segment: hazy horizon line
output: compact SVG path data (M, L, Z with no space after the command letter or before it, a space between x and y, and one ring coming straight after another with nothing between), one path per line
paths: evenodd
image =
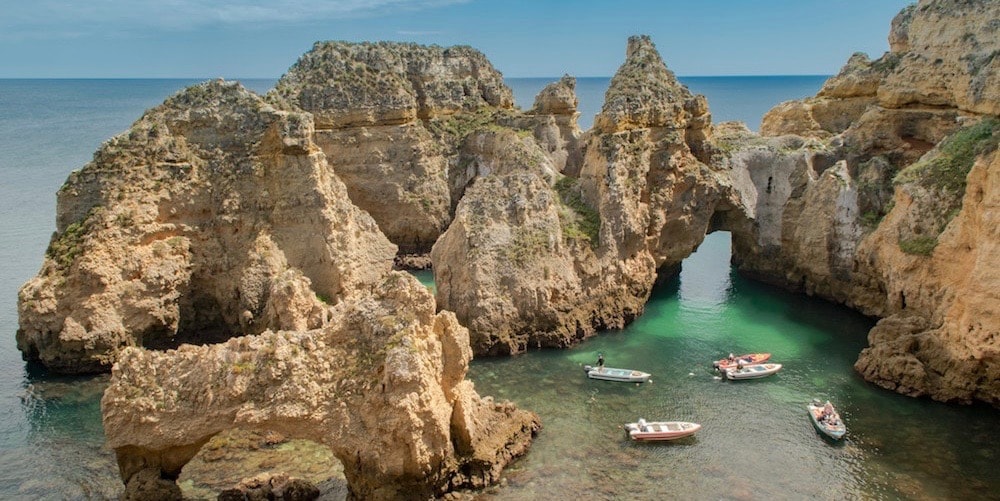
M230 81L247 80L279 80L282 76L272 77L261 77L257 76L251 77L200 77L182 76L160 77L131 76L127 77L113 76L109 77L93 76L77 77L79 76L59 77L16 76L14 77L0 76L0 80L194 80L205 81L222 79ZM762 78L775 77L829 77L835 74L718 74L684 75L674 74L678 78L750 78L758 77ZM505 79L536 79L540 80L545 79L559 80L562 76L551 75L553 76L504 76ZM569 75L577 79L609 79L615 75L593 76L581 76Z

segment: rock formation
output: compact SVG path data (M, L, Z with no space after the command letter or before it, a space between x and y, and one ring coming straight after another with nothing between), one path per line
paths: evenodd
M514 111L509 89L482 55L467 47L321 43L296 63L266 100L225 81L195 85L146 113L128 132L108 142L60 190L57 227L40 274L20 290L18 346L25 357L66 373L116 369L103 403L105 428L132 498L180 495L173 479L206 441L228 429L269 431L326 444L343 464L352 497L370 499L427 498L457 488L487 486L511 459L524 452L539 425L536 415L479 396L465 376L472 354L506 354L541 346L567 346L604 328L621 328L641 313L657 278L674 272L710 230L732 231L735 263L745 273L882 316L856 366L867 379L903 393L963 402L979 399L1000 406L997 238L1000 162L995 30L1000 4L985 0L923 0L892 22L892 51L875 61L858 54L812 99L783 104L764 117L764 138L732 123L713 128L707 102L678 83L648 37L632 37L591 132L578 131L574 80L567 76L544 89L529 112ZM397 248L419 253L431 248L439 302L410 276L389 271ZM266 480L272 494L286 485ZM177 349L156 353L137 346ZM240 492L265 487L263 479Z
M556 126L523 142L483 134L471 140L508 145L479 158L509 158L511 162L472 161L470 165L491 165L474 177L457 207L455 220L431 251L440 306L455 312L462 323L470 328L475 353L517 353L530 347L567 346L604 328L621 328L642 312L660 269L675 273L678 263L695 249L710 228L746 223L742 205L727 173L714 170L701 161L711 158L710 119L704 97L691 95L666 67L648 37L630 38L625 62L613 79L595 129L579 139L577 152ZM565 78L542 91L532 112L536 115L568 116L575 107L571 80ZM563 176L551 174L565 163ZM550 154L567 147L567 155Z
M344 300L332 308L326 328L302 331L268 331L209 346L185 345L176 350L156 352L133 348L122 350L102 402L105 431L133 499L143 499L151 493L141 490L144 478L176 478L183 467L213 435L232 428L265 431L326 444L343 465L353 499L426 499L454 488L482 487L497 480L502 466L525 451L539 425L537 415L480 397L465 376L472 354L466 329L448 312L435 313L434 297L416 279L406 273L392 272L367 296Z
M452 201L448 183L449 164L457 141L431 134L438 122L462 122L464 115L483 114L485 110L511 110L514 98L500 75L481 53L469 47L443 47L389 42L367 43L320 42L298 60L279 81L270 96L313 114L316 124L314 139L326 154L333 168L346 185L352 201L375 219L383 233L405 253L426 252L451 221L451 212L457 200Z
M27 360L38 360L55 371L73 373L109 370L118 351L127 346L174 346L186 340L201 342L271 329L306 329L322 327L328 304L365 291L390 268L395 249L379 232L371 218L349 202L344 186L331 172L322 153L312 140L312 120L308 114L278 110L237 84L218 81L193 86L151 109L125 133L105 143L86 167L73 173L58 193L57 226L40 273L20 290L18 346Z
M735 138L728 161L734 170L747 169L757 189L755 229L745 246L734 246L734 259L744 273L850 305L865 313L883 318L870 334L869 343L855 367L869 380L909 395L928 395L939 400L965 402L980 400L1000 405L998 318L997 281L990 270L997 267L991 211L1000 101L996 55L1000 53L1000 40L994 34L1000 14L1000 4L988 1L924 0L903 10L892 23L890 51L874 62L857 53L815 98L781 104L765 116L760 131L769 138Z
M467 332L449 312L436 315L434 298L411 276L390 271L396 250L367 213L352 204L347 190L314 140L313 117L274 97L271 103L233 83L214 81L190 87L147 112L129 131L103 145L89 165L71 175L59 194L58 223L42 271L20 291L18 344L24 355L60 372L115 371L103 402L106 435L117 456L129 499L180 497L175 480L184 464L215 434L233 428L268 431L325 443L344 465L351 495L364 499L397 499L434 496L455 488L478 488L496 481L503 466L525 451L540 423L534 414L479 397L465 375L471 355ZM137 346L179 349L162 352L145 351ZM288 487L269 482L273 494Z
M578 102L575 92L576 80L568 75L564 75L561 79L546 86L537 96L533 107L528 113L538 121L533 129L534 136L548 156L557 170L571 176L577 176L581 161L579 144L581 133L577 124L580 115L577 109Z

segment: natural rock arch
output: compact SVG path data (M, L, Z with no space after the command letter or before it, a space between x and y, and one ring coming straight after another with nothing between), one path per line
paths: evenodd
M163 353L127 348L119 358L101 405L108 444L115 450L123 479L138 499L143 495L138 485L150 478L175 479L183 467L214 434L232 428L267 431L326 444L343 464L351 495L358 499L399 499L428 498L458 487L482 487L496 481L503 466L525 451L539 425L537 416L508 404L480 398L465 376L471 356L467 332L449 312L435 314L433 298L427 290L408 274L394 273L378 286L373 297L339 304L327 329L301 332L279 331L232 339L223 344L197 347L186 345Z

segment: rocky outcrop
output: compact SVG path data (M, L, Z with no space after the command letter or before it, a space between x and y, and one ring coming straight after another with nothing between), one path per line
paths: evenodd
M217 81L193 86L148 111L129 131L105 143L87 166L72 174L58 193L57 226L40 273L20 290L18 346L27 360L37 360L56 371L70 373L108 371L119 351L128 346L172 347L184 341L205 342L272 329L313 329L323 326L329 305L364 291L389 270L395 249L378 231L373 219L349 202L344 185L330 172L325 156L312 140L313 126L309 114L278 110L237 84Z
M581 161L579 143L582 134L577 123L579 116L577 109L578 101L575 91L576 79L565 74L561 79L546 86L536 97L533 108L527 113L538 121L533 128L534 136L557 170L571 176L577 176Z
M279 331L232 339L223 344L198 347L187 345L164 353L128 348L120 356L101 404L108 443L116 451L122 475L129 485L153 473L159 478L176 478L181 469L212 436L227 429L264 430L290 438L302 438L327 445L343 465L352 499L426 499L454 488L481 487L496 480L502 467L525 451L538 427L537 415L480 397L464 376L472 356L467 332L450 312L435 313L435 301L426 288L406 273L392 272L369 296L343 301L330 310L330 322L322 329L295 332Z
M993 334L1000 331L994 294L980 292L993 287L991 275L983 270L996 267L989 221L991 183L998 130L995 57L1000 51L1000 41L992 34L1000 14L1000 4L986 1L925 0L903 10L893 22L890 38L891 51L874 62L855 54L838 76L830 79L815 98L782 104L767 115L761 128L764 135L795 134L782 137L754 139L752 148L737 147L729 159L735 167L742 163L751 174L758 195L757 230L747 247L734 246L741 271L782 285L844 303L883 320L869 333L869 345L855 366L868 380L909 395L926 395L945 401L1000 403ZM759 162L761 144L768 144L765 162Z
M899 61L894 69L880 84L878 90L879 105L888 108L921 107L945 107L982 115L1000 115L1000 42L996 37L998 13L997 3L987 0L925 0L903 10L893 22L890 40L890 55Z
M673 274L681 260L695 250L707 231L748 222L728 171L711 169L699 159L712 156L710 119L704 97L691 95L665 66L648 36L630 38L626 60L611 82L597 127L581 140L579 169L565 167L566 176L552 175L558 168L553 158L530 153L540 141L520 143L525 153L508 156L514 164L479 172L457 206L455 220L431 251L440 306L456 313L462 323L470 327L475 353L514 353L537 346L567 346L604 328L621 328L641 313L660 269ZM570 110L570 82L566 78L541 92L534 112Z
M395 249L368 214L354 206L313 138L311 114L280 110L237 84L218 81L193 86L146 113L128 132L104 144L91 163L73 174L59 193L58 225L41 272L20 291L18 346L26 356L64 373L116 369L102 403L108 443L116 449L128 499L181 498L173 479L209 438L227 429L265 430L327 444L343 464L352 495L366 499L429 497L457 487L480 488L496 480L506 463L524 453L539 425L535 415L479 396L464 377L471 357L467 331L448 312L436 315L433 297L409 275L390 272ZM311 496L315 490L305 483L269 481L243 486L256 494ZM135 347L178 347L176 351L154 352Z
M291 107L312 113L316 121L315 141L324 151L333 169L346 185L352 201L371 215L388 238L405 253L426 252L450 222L455 201L451 200L447 182L449 164L454 145L431 133L425 125L430 121L462 121L461 116L487 110L510 110L513 106L512 92L483 54L469 47L443 47L389 42L368 43L320 42L298 60L278 82L270 97Z
M879 84L893 68L899 56L888 54L873 62L864 53L855 53L837 75L827 80L816 97L802 100L782 103L771 110L763 117L760 129L762 135L773 136L792 134L820 138L828 138L843 132L862 116L871 104L876 103Z
M998 136L993 137L992 153L979 157L966 178L966 185L958 205L949 200L953 195L929 182L934 173L924 172L912 178L903 173L903 182L897 190L893 209L875 231L861 243L862 270L876 276L885 289L886 315L869 334L869 346L862 353L855 367L867 379L881 386L914 396L927 395L939 400L965 402L980 400L1000 406L1000 357L1000 277L997 268L1000 191L1000 155L996 151ZM1000 134L1000 127L995 122L992 134ZM907 170L919 170L924 165L918 164Z

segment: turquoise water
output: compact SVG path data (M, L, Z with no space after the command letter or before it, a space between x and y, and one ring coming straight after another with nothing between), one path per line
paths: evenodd
M718 232L686 263L680 278L657 289L644 316L624 331L604 334L572 350L536 352L508 359L474 361L471 375L481 393L510 399L541 414L545 426L529 454L507 473L507 486L488 496L498 499L532 499L577 493L602 499L725 498L847 498L989 497L1000 488L994 465L1000 457L1000 413L980 407L955 407L902 397L867 385L850 368L864 344L869 320L823 302L792 295L732 276L728 263L728 240ZM26 367L15 347L17 289L37 272L55 220L55 193L71 170L83 167L102 141L127 128L142 112L195 80L0 80L0 499L106 499L122 491L112 453L103 446L99 401L107 376L84 378L54 377L37 368ZM756 125L764 111L780 101L815 93L822 77L681 78L708 98L715 120L740 119ZM707 362L730 352L768 350L787 368L768 380L732 383L715 380ZM695 420L705 425L695 438L673 444L630 444L617 426L637 418ZM850 429L844 445L826 444L811 428L803 406L812 397L829 398L839 407ZM653 384L636 386L587 380L579 365L592 362L601 350L610 366L639 368L654 373ZM598 112L608 79L579 79L582 118ZM530 107L536 91L553 79L512 79L518 105ZM259 93L268 90L273 79L243 82Z

